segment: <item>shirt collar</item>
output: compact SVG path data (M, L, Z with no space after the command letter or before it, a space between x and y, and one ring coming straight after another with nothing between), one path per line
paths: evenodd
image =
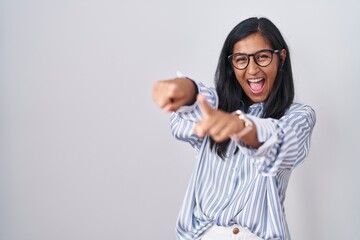
M256 115L260 114L263 110L264 104L264 102L259 102L261 103L255 103L249 106L249 108L248 113L252 115Z

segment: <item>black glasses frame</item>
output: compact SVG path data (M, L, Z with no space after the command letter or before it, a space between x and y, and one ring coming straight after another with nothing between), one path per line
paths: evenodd
M238 53L234 53L228 56L228 60L233 67L237 69L242 70L246 69L249 64L250 60L250 57L253 56L254 61L257 65L261 67L265 67L269 66L272 62L273 58L273 54L277 54L281 51L280 50L262 49L252 54ZM255 57L258 53L262 53L260 52L271 52L271 58L270 62L266 65L260 65ZM246 56L248 60L248 61L244 68L239 68L234 65L232 60L234 56L240 56L238 55L242 56Z

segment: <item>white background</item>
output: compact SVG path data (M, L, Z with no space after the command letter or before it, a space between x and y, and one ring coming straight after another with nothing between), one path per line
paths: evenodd
M266 16L278 26L290 47L296 88L296 100L311 105L317 112L317 123L313 133L312 150L306 161L294 171L290 181L286 202L286 210L293 239L359 239L360 233L359 143L360 31L360 5L357 0L327 1L168 1L164 0L148 1L75 0L61 1L42 1L0 0L0 240L9 240L154 239L164 240L173 239L176 219L194 164L195 152L189 145L177 141L170 135L169 116L156 108L151 99L153 81L175 77L176 69L211 86L221 47L227 35L236 24L251 16Z

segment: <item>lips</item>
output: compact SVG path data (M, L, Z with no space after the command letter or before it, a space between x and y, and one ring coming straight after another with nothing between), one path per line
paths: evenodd
M264 87L265 83L265 79L263 78L258 78L254 79L248 79L247 82L251 91L253 92L251 93L257 94L261 93Z

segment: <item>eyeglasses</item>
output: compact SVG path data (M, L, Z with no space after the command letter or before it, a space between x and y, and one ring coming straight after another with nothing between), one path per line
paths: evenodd
M274 50L265 49L257 51L253 54L237 53L235 53L229 56L228 57L229 62L231 63L234 68L241 70L246 69L250 61L250 57L253 56L255 62L258 66L265 67L271 64L273 58L273 54L278 52L279 54L280 50Z

